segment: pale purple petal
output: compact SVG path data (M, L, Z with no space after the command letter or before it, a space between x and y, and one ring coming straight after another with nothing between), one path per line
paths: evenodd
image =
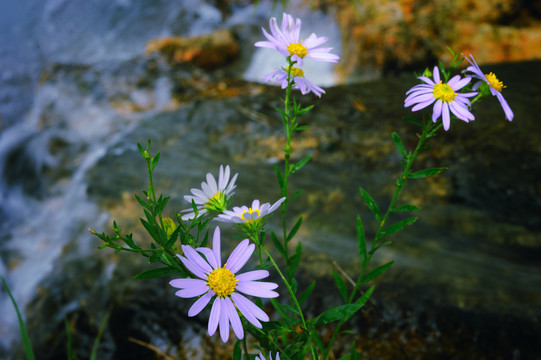
M509 120L507 121L512 121L514 117L514 114L507 102L501 93L499 93L496 95L506 115L506 118Z
M206 280L207 276L204 271L204 270L186 258L180 255L176 255L186 267L189 271L190 271L196 276L204 280Z
M424 102L419 103L412 108L411 110L413 111L417 111L422 109L432 104L436 99L434 98L430 99L432 100L428 100Z
M440 83L441 79L440 77L439 68L436 66L434 66L433 74L434 82L435 83Z
M215 259L217 264L217 268L221 267L221 234L220 229L217 225L216 227L213 236L213 251Z
M204 284L205 285L200 285L196 287L185 288L177 291L175 295L182 298L190 298L199 296L204 294L209 291L209 287Z
M188 316L191 317L195 316L201 312L204 309L215 294L214 292L210 291L201 297L196 301L194 303L190 308L188 312Z
M442 110L442 106L443 102L441 100L437 100L435 104L433 109L432 120L434 122L441 116Z
M273 283L259 282L239 281L236 286L236 290L248 295L255 296L263 298L274 298L280 295L276 292L271 290L277 287L277 285Z
M207 261L213 269L220 267L220 266L217 261L216 262L215 256L212 250L208 248L196 248L196 252L197 251L204 255Z
M192 248L193 247L182 245L182 249L186 258L192 263L199 267L203 272L207 274L211 272L213 270L210 266L208 262L203 259L199 253Z
M235 307L229 298L226 297L224 300L225 308L226 310L234 332L238 339L243 339L244 335L242 324Z
M221 307L220 298L216 297L212 307L211 309L208 326L208 332L210 336L214 335L218 326L220 319L222 310Z
M270 321L268 315L256 305L248 299L242 295L238 293L234 292L231 296L234 302L237 307L241 312L246 319L252 323L255 327L261 328L261 324L256 320L258 319L264 322Z
M255 244L249 244L249 240L245 239L236 247L230 255L226 263L226 268L230 270L234 274L240 270L245 264L255 249Z
M265 278L269 276L269 272L266 270L255 270L244 273L236 275L235 278L240 281L250 281L259 280Z
M229 319L228 312L226 308L226 304L224 299L217 297L215 301L217 301L221 303L221 309L219 323L219 329L221 338L224 343L228 341L229 335Z
M174 279L169 282L169 284L173 287L181 289L185 288L196 287L200 286L201 284L206 285L206 281L205 280L186 278L183 278L179 279Z
M450 115L449 108L447 103L443 103L442 108L442 119L444 130L448 130L450 126Z

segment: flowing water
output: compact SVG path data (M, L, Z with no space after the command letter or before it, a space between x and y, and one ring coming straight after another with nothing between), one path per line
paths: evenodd
M158 185L172 197L171 212L186 206L181 199L189 188L198 186L203 174L229 162L239 174L237 202L246 204L255 193L264 201L275 201L276 195L272 165L280 155L280 130L273 124L279 92L256 84L245 84L250 96L195 101L179 108L172 99L173 78L164 71L150 81L149 88L136 87L138 80L149 76L147 62L141 55L148 40L166 35L196 36L224 27L249 26L248 64L236 75L255 82L278 62L262 49L251 49L252 40L261 38L259 27L267 25L269 14L280 15L281 10L264 1L257 7L232 3L226 12L203 1L167 1L137 2L128 0L81 2L50 0L40 2L0 0L0 123L0 212L1 216L0 275L6 279L21 308L37 317L28 321L37 329L44 329L37 322L60 324L63 318L88 302L102 305L103 297L116 297L114 287L131 287L133 273L124 273L125 284L109 285L119 279L117 265L124 260L94 250L98 243L86 230L108 231L112 216L136 228L138 214L131 193L145 189L144 167L134 143L152 139L154 151L163 152L157 172ZM378 262L394 259L396 272L380 285L385 294L405 299L407 310L419 314L427 302L485 314L504 314L530 325L539 323L541 311L539 252L539 219L528 215L541 208L539 192L529 174L540 171L536 161L515 176L523 181L517 186L513 177L481 183L476 177L450 172L448 180L435 180L426 188L414 184L409 200L420 204L428 214L379 257ZM358 87L329 89L328 97L317 103L322 110L314 115L314 129L298 144L299 152L314 153L314 161L297 175L293 186L306 190L291 212L305 216L305 223L298 236L308 253L304 272L318 278L334 270L333 259L349 274L358 268L354 225L355 213L370 218L357 193L360 184L376 194L376 199L385 204L399 163L388 137L391 128L377 121L382 117L401 115L402 92L388 96L389 89L404 86L400 79L381 90ZM13 358L18 337L16 317L6 293L0 291L0 357ZM295 14L305 20L305 26L330 37L331 46L340 49L339 34L331 16L294 3ZM487 162L466 151L456 153L453 137L442 152L458 162L461 170L480 175ZM328 63L309 70L318 76L310 79L323 86L335 85L337 78ZM54 312L43 299L65 296ZM532 160L537 154L530 137L523 144ZM538 86L526 102L522 108L534 105L540 93ZM390 321L404 312L390 307L384 315ZM506 165L514 166L513 150L504 149ZM360 99L370 111L357 111L350 105ZM497 141L506 142L502 129L491 130ZM76 293L70 286L80 283L94 284ZM165 337L157 336L152 342L165 350ZM145 111L126 110L125 103L136 104ZM520 355L521 344L509 345L513 353ZM484 148L500 159L499 153L485 143ZM491 201L494 205L479 206L476 201ZM502 198L511 211L498 207ZM515 112L526 119L528 110ZM482 193L492 187L496 195ZM96 273L94 264L105 263ZM414 315L412 327L420 326ZM468 139L467 131L457 133ZM400 281L408 285L397 289ZM530 115L530 127L536 119Z

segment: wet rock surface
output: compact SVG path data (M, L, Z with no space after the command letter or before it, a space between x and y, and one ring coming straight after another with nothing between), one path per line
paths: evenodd
M415 165L416 170L437 166L449 166L445 173L427 180L409 181L402 200L423 207L418 223L392 238L393 243L376 257L374 266L393 259L397 262L378 282L371 303L349 325L355 334L342 338L336 355L347 350L353 340L364 357L385 359L478 358L509 359L536 359L541 317L541 295L534 285L540 281L541 270L537 261L541 252L540 232L541 190L535 181L541 169L538 141L541 88L530 80L540 75L538 61L487 67L507 83L506 97L515 113L515 121L508 123L496 99L486 99L476 107L476 121L468 125L455 119L449 132L441 132ZM311 128L295 136L294 160L312 154L312 160L292 178L292 190L306 190L292 205L291 213L305 217L296 241L303 241L305 256L298 278L302 287L315 278L319 288L308 308L309 313L340 301L329 289L334 287L329 276L335 260L352 278L359 269L354 224L356 213L362 216L369 235L374 231L372 219L358 192L359 185L368 190L383 207L388 200L400 168L400 159L389 134L396 131L409 149L415 144L415 127L400 118L412 113L402 107L405 91L417 82L412 76L407 75L377 81L329 88L323 98L298 97L305 104L315 100L317 106L302 119ZM153 151L162 155L154 177L158 190L172 197L166 212L168 216L188 206L181 197L192 187L197 187L206 172L216 172L220 164L230 164L239 175L235 205L246 204L254 198L273 202L279 194L271 164L281 162L282 122L273 108L280 105L281 89L238 81L241 96L212 96L153 112L143 112L131 130L125 132L87 174L87 195L126 231L134 233L139 242L147 241L137 218L142 214L132 194L146 188L146 169L135 145L151 139ZM64 317L69 320L79 357L87 358L102 319L109 314L100 348L100 359L159 358L161 352L177 358L215 358L229 355L232 344L225 345L205 335L206 316L188 319L185 313L191 302L176 298L164 279L138 281L131 279L148 265L129 255L97 250L81 259L66 248L65 255L28 308L29 330L37 352L49 360L65 355ZM225 248L234 247L233 230L224 226ZM62 70L67 75L87 73L80 69Z

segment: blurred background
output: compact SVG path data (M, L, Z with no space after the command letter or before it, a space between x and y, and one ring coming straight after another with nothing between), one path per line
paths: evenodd
M181 198L200 183L207 172L217 173L220 164L228 164L239 174L235 206L251 202L253 198L272 203L280 196L272 164L281 162L283 138L279 113L281 89L261 83L261 77L283 64L283 58L269 49L254 48L270 18L287 12L303 20L301 36L324 35L341 59L337 65L305 61L306 77L328 91L321 99L308 94L298 100L317 105L303 120L312 127L295 138L295 157L313 156L312 161L292 178L292 191L304 189L291 211L293 221L301 214L305 220L296 240L304 244L305 256L298 278L302 288L315 279L318 285L307 312L340 303L330 275L338 266L354 278L360 266L356 248L355 217L360 214L369 233L376 229L358 192L361 185L386 207L401 166L389 133L395 129L409 148L415 144L417 129L400 119L412 113L403 107L404 93L418 82L412 74L451 59L448 49L473 55L486 73L493 71L507 87L503 93L515 114L514 122L507 121L497 99L485 99L474 110L476 121L470 124L454 121L449 131L433 140L431 149L421 157L417 167L448 166L448 171L434 178L408 182L402 200L422 207L419 222L393 238L393 244L380 252L373 265L395 259L393 267L377 282L375 294L362 313L348 325L354 331L342 339L336 353L337 358L354 343L365 359L538 359L541 336L541 182L541 148L539 144L541 103L541 1L498 0L458 1L382 0L258 2L226 0L136 1L0 0L0 275L6 279L25 317L34 350L40 359L66 359L65 318L72 332L77 358L87 359L103 319L109 315L100 344L98 359L220 359L230 357L232 345L207 336L205 316L187 319L188 301L176 298L166 279L132 280L150 266L137 257L96 249L101 243L87 229L110 232L112 220L142 243L148 241L138 220L142 213L132 193L146 189L146 168L135 144L152 140L152 151L163 154L154 177L157 190L172 197L166 212L170 216L189 205ZM0 289L0 359L23 359L15 312L5 290ZM234 247L236 239L229 236L223 250ZM223 225L224 234L233 235L234 229Z

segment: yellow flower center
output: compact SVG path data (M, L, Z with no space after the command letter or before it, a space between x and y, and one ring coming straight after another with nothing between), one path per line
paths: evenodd
M209 211L216 212L221 212L227 209L227 201L226 197L224 193L220 191L219 191L202 206Z
M250 208L242 213L240 217L244 220L247 221L251 221L256 219L246 219L244 215L247 213L251 215L252 213L256 212L259 218L260 212L260 210L258 209L254 209Z
M485 75L485 76L489 83L491 87L495 89L496 91L501 92L502 89L506 87L506 86L503 85L503 82L499 81L495 74L491 72L492 73L486 74Z
M304 76L304 72L302 69L294 67L288 67L287 69L286 67L286 72L289 72L292 77L302 77Z
M216 293L216 295L223 298L230 295L234 291L236 287L237 280L234 275L230 270L226 269L224 264L224 267L215 269L208 275L207 279L207 283L210 289Z
M433 94L436 99L441 100L445 102L451 102L455 99L456 95L455 91L448 85L444 84L440 81L440 83L434 85Z
M302 45L302 41L299 43L291 43L287 48L287 49L291 55L296 55L300 57L300 58L304 58L307 54L308 52L306 47Z

